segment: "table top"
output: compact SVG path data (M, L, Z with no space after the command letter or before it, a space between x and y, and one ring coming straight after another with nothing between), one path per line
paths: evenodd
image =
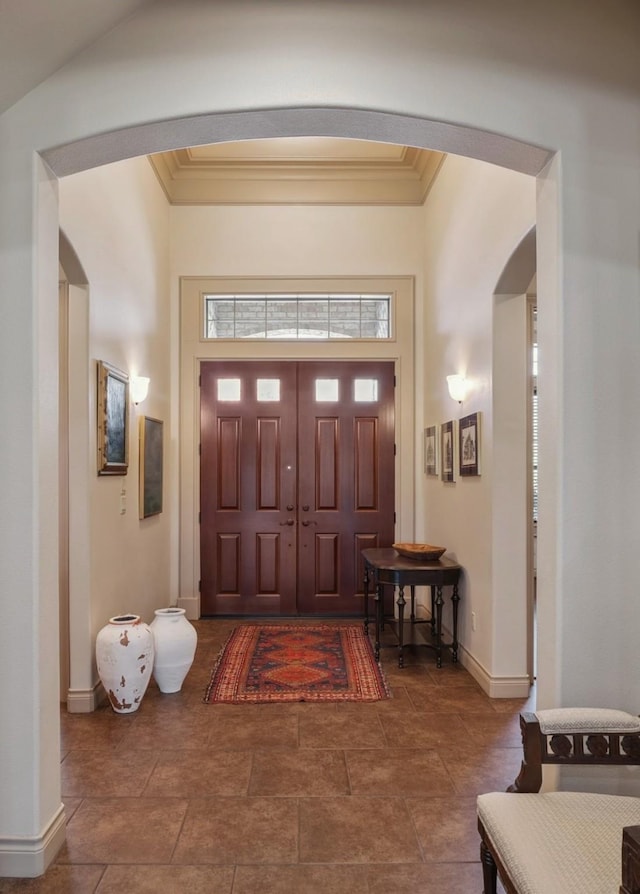
M382 570L406 571L437 571L461 569L461 565L444 555L439 560L428 561L406 558L402 556L393 548L370 548L362 551L362 555L366 563L371 567Z

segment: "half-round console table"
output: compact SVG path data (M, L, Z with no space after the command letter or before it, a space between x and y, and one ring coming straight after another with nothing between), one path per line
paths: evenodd
M364 629L368 634L369 616L369 586L374 588L375 656L379 660L380 648L380 631L384 621L383 586L391 586L398 591L396 603L398 608L398 666L403 667L404 637L403 633L405 600L404 595L404 586L411 586L411 611L410 620L412 624L427 623L431 625L432 642L425 640L424 645L435 650L437 668L442 667L442 649L450 649L453 663L457 662L458 642L457 638L459 593L458 588L461 566L445 556L435 561L423 561L401 557L394 548L370 548L362 551L364 563ZM450 643L442 643L442 616L443 596L442 591L445 586L452 586L453 638ZM415 618L415 586L429 586L431 590L431 619L424 621Z

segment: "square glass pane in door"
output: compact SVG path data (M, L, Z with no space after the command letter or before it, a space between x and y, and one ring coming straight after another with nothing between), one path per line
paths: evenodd
M374 378L356 378L354 381L354 402L376 402L378 399L378 380Z
M241 382L240 378L219 378L217 381L217 397L218 401L231 402L235 402L241 400Z
M280 379L276 379L258 378L256 382L256 397L259 402L275 402L280 401Z
M330 379L320 378L315 380L315 398L316 402L337 402L339 399L339 379Z

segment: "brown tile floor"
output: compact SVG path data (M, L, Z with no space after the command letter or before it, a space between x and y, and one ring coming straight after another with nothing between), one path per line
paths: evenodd
M482 888L474 797L481 792L505 788L515 777L521 760L518 714L532 702L488 699L464 669L449 662L437 670L433 651L422 648L407 653L404 670L397 669L395 648L382 649L382 663L394 698L372 704L203 705L202 698L215 657L237 621L199 621L197 658L179 694L162 695L152 680L138 713L118 716L107 707L89 715L62 714L62 791L68 817L66 845L44 877L34 880L0 879L0 893L29 892L87 894L258 894L478 894Z

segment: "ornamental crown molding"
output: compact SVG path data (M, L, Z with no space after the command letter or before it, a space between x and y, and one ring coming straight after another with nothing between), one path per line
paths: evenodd
M235 143L223 143L181 149L152 155L149 159L170 203L176 205L243 204L341 204L423 205L443 161L445 154L417 148L364 141L314 137L258 140Z

